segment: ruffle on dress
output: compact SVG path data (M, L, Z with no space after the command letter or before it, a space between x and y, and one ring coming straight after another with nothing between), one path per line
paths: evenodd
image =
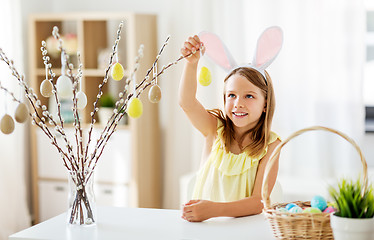
M212 152L209 158L214 160L213 165L222 173L227 176L239 175L244 173L250 168L255 165L257 167L259 161L267 154L268 146L262 152L258 157L254 158L249 157L245 151L239 154L235 154L231 152L226 152L224 146L222 145L223 141L223 126L222 122L218 120L217 136L215 142L212 147ZM269 140L268 145L272 143L277 139L280 138L276 133L272 132L271 131Z

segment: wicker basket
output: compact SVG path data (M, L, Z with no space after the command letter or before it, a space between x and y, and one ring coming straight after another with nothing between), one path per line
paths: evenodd
M320 130L331 132L340 136L352 144L359 154L363 168L364 188L367 188L367 164L363 155L358 145L353 140L343 133L330 128L318 126L302 129L294 133L282 142L273 152L265 169L262 190L262 198L264 206L263 212L267 220L270 222L274 237L278 239L333 239L333 235L330 223L330 213L293 213L276 211L280 207L285 207L288 203L270 205L270 202L268 188L268 178L269 172L279 155L282 148L286 144L292 139L300 135L301 134L309 131ZM302 207L310 207L310 202L306 202L296 201L298 202L292 202Z

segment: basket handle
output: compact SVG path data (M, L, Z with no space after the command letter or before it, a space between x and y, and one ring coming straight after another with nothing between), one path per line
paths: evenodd
M349 137L345 134L341 132L327 127L317 126L312 126L314 127L305 128L298 131L292 134L286 139L279 144L273 152L269 159L269 161L265 168L263 181L262 188L262 197L264 208L270 208L270 203L268 187L268 176L270 171L275 163L275 159L279 156L280 152L284 145L288 143L292 139L308 131L321 130L329 132L336 134L340 136L353 145L353 146L359 154L363 166L364 182L364 190L365 192L368 184L367 173L367 163L360 148L353 139Z

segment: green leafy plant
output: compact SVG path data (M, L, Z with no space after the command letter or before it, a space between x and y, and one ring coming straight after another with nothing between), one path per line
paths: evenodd
M110 94L103 94L99 100L99 105L102 107L107 107L114 108L115 106L115 101L114 97Z
M336 204L337 208L336 216L348 218L374 218L374 192L373 188L371 184L364 190L364 184L361 184L360 180L355 181L343 179L338 183L338 188L336 189L330 185L329 192L331 196L334 200Z

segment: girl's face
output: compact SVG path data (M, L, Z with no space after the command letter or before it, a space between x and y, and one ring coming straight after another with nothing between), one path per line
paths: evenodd
M225 103L224 107L227 117L230 118L237 130L242 129L244 132L256 126L258 121L265 109L266 102L265 98L261 89L256 86L250 82L247 78L238 74L235 74L228 78L225 85Z

